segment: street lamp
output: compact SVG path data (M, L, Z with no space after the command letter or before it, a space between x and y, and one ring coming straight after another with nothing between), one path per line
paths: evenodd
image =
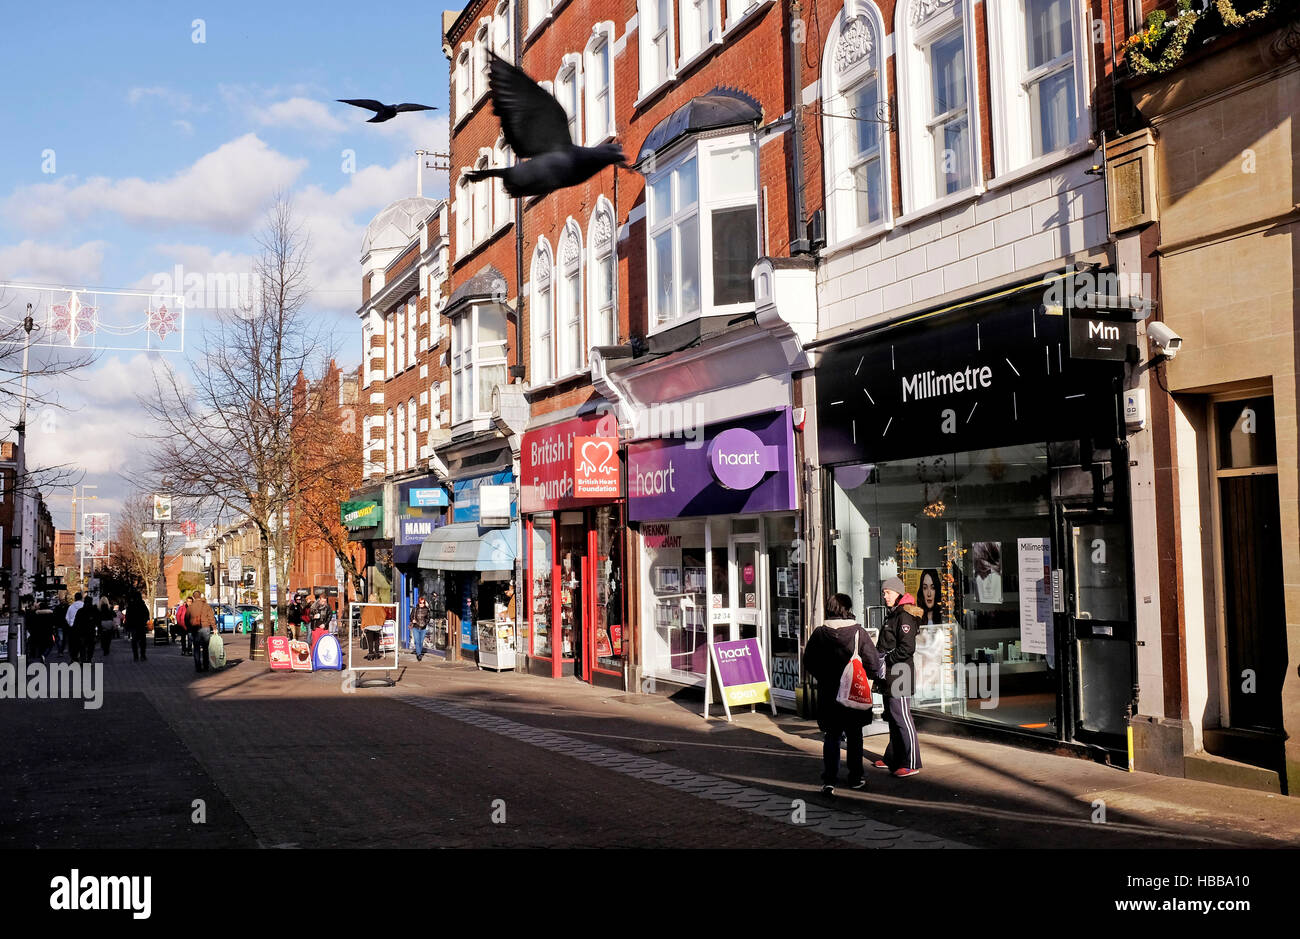
M10 580L9 625L12 634L6 643L9 657L15 659L19 650L16 646L23 641L23 629L19 615L21 591L23 584L23 541L25 532L23 517L25 462L25 436L28 389L28 369L31 334L34 328L31 303L26 305L26 315L22 324L25 336L22 371L22 390L19 421L13 428L17 433L17 451L15 457L15 469L13 531L13 549Z
M169 480L163 478L160 482L160 491L154 495L155 520L158 524L159 554L159 571L155 589L154 617L166 617L169 604L165 571L165 527L170 518L170 495L167 491L170 486ZM165 503L166 507L165 513L161 508Z

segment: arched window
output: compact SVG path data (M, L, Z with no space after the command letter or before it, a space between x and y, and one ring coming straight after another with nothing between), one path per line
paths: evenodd
M588 338L587 347L618 344L616 291L616 256L615 252L616 230L612 206L604 196L599 196L591 221L588 236L590 259L588 268L589 296Z
M411 397L407 404L407 441L408 467L418 466L419 457L418 453L417 418L417 405L415 397Z
M561 66L555 81L555 96L565 111L568 118L568 127L571 141L579 146L582 142L581 129L580 95L581 73L581 57L576 54L568 54L563 57Z
M473 184L463 175L468 171L469 167L462 167L461 174L457 187L456 205L457 223L457 257L463 257L469 254L473 247L473 215L472 192Z
M513 201L505 190L502 180L498 177L493 179L493 208L492 212L495 226L500 227L513 219ZM513 152L506 144L503 136L498 138L493 152L494 156L493 162L496 167L503 167L513 165L514 161Z
M488 89L489 51L493 39L490 28L491 24L490 18L485 18L480 21L480 26L476 34L474 44L474 63L473 96L475 103L486 94Z
M531 384L535 386L548 383L554 378L554 327L553 262L549 244L543 238L535 248L531 269L531 295L530 302L532 347L530 359L531 363Z
M850 0L831 26L822 60L823 132L829 243L831 247L885 226L890 219L889 144L887 133L887 94L882 93L884 69L883 46L884 27L879 11L870 0Z
M404 403L398 403L396 411L396 450L395 469L399 472L407 468L406 457L406 407Z
M473 238L474 244L478 244L488 237L492 229L491 209L492 205L492 188L493 180L488 179L474 183L472 191L473 199ZM483 169L488 167L489 161L487 155L482 155L476 163L476 168Z
M559 280L557 294L557 375L564 376L577 372L586 361L583 334L582 243L581 231L576 221L569 218L559 244Z
M994 125L995 171L997 176L1084 142L1089 125L1088 60L1086 52L1090 47L1087 10L1075 0L1025 0L1010 4L988 4L990 47L990 68Z
M982 184L979 144L979 112L975 71L973 3L969 0L907 0L897 6L894 37L899 81L900 146L904 170L901 175L904 213L916 211L947 198L958 198Z
M391 408L387 410L385 426L386 430L385 455L385 474L392 474L394 470L394 412Z
M457 123L463 120L470 112L474 98L472 83L471 54L471 48L469 43L463 43L457 58L456 81L456 113L455 118Z
M614 104L614 78L612 66L612 50L614 30L612 22L603 22L595 25L584 53L585 113L588 146L596 145L612 137L615 131Z
M407 302L407 363L408 367L415 364L418 352L418 300L414 297Z
M513 5L512 0L502 0L496 7L493 22L493 48L497 55L509 62L513 62L513 49L514 27L512 17Z

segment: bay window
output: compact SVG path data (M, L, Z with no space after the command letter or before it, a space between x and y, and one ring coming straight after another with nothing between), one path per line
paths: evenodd
M1086 135L1088 101L1086 52L1090 42L1086 12L1075 0L1018 0L1014 3L990 6L990 62L992 78L995 150L998 174L1005 173L1083 142Z
M451 422L455 424L490 416L492 391L497 385L506 383L506 316L504 310L495 304L475 304L452 321L451 369L452 373Z
M900 90L900 141L904 167L902 177L905 213L921 210L948 197L976 191L982 180L979 158L978 107L972 50L974 27L970 0L911 0L898 6L895 30Z
M750 134L695 141L648 177L648 268L652 332L699 316L731 312L753 302L752 269L758 254L757 192L757 149Z

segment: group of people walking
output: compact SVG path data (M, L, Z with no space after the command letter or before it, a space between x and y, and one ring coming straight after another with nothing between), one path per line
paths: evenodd
M839 702L837 696L846 667L850 666L856 652L883 701L890 740L882 757L873 761L873 766L900 778L917 774L921 768L918 739L910 708L913 684L913 659L922 610L897 576L882 583L882 599L886 609L885 620L874 644L867 630L853 619L851 597L837 593L826 602L824 622L810 636L804 651L804 668L817 682L817 725L824 734L822 792L831 796L838 781L841 744L844 740L848 789L866 789L863 728L873 720L871 707L853 708Z
M113 639L125 629L131 638L133 653L138 660L144 657L144 639L148 621L148 610L137 591L124 603L112 603L105 597L97 603L87 595L76 591L71 604L61 600L52 607L43 604L38 607L31 596L25 599L24 610L30 656L47 662L51 654L62 655L66 653L73 662L91 663L97 644L103 659L109 656Z

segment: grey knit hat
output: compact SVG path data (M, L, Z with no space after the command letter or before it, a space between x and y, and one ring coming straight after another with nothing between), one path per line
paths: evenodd
M891 590L900 595L900 596L906 592L905 585L901 578L895 576L884 581L881 587L882 591L887 590Z

